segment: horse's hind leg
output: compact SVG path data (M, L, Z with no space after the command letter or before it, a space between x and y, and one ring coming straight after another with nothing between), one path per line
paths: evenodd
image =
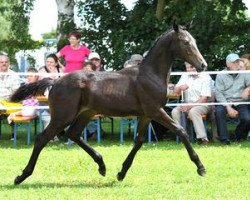
M82 132L84 128L91 119L93 116L92 114L90 117L89 113L91 112L86 113L86 112L82 114L76 119L76 120L69 128L66 132L66 136L76 143L92 157L94 161L98 164L99 168L99 173L103 176L107 175L106 174L106 169L102 156L86 143L84 141L82 137Z
M192 147L189 141L189 139L188 135L184 129L180 126L176 124L174 120L168 116L168 114L163 110L165 109L161 108L160 111L159 115L156 115L158 116L152 119L160 123L171 130L172 131L178 136L179 136L181 140L184 144L191 160L195 163L197 167L197 171L199 175L204 176L206 173L205 168L199 158L197 154Z
M135 156L137 152L141 147L143 143L143 136L147 129L148 125L150 121L151 120L145 117L141 117L140 119L139 117L138 130L138 134L136 138L135 143L131 151L123 163L122 168L122 169L117 175L117 179L120 181L122 181L125 177L128 170L131 166Z
M23 169L22 175L16 177L14 181L14 184L19 184L21 183L28 177L33 173L36 163L40 153L45 146L58 132L62 131L64 127L62 127L54 126L51 122L46 129L36 137L32 154L28 163L24 170Z

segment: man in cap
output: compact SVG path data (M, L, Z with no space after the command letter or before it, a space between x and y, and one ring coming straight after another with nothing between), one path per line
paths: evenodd
M124 64L124 68L133 67L131 66L136 66L140 65L143 59L143 56L139 54L133 54L130 59L125 62Z
M226 116L231 118L235 118L239 117L240 121L238 125L235 130L235 137L236 141L242 140L250 129L250 112L247 104L237 104L237 102L243 102L247 100L242 98L242 94L245 89L250 87L250 78L249 74L226 73L228 74L218 74L216 78L216 84L215 82L216 90L215 94L217 102L222 103L229 103L236 102L235 104L217 105L215 113L216 117L217 126L220 141L224 144L230 144L227 127L227 123ZM238 54L232 53L226 57L226 61L227 69L223 71L235 71L239 70L239 66L240 60Z

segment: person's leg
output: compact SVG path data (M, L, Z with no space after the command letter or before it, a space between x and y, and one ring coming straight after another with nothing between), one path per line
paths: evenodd
M227 128L226 113L227 115L226 107L222 105L217 105L215 109L215 113L217 128L220 139L220 141L225 142L223 141L228 141L228 132Z
M192 121L196 135L197 139L203 139L208 141L206 130L203 122L202 115L203 114L208 114L208 113L210 110L210 106L195 106L191 108L188 113L189 116Z
M89 122L86 127L87 128L87 132L88 134L87 133L87 138L92 139L96 139L97 135L97 125L96 124L93 120Z
M181 114L180 107L176 107L172 110L171 114L174 121L180 125L181 125Z
M215 114L215 106L211 106L211 109L208 115L209 120L211 124L212 138L213 141L217 141L219 137L218 134L216 121Z
M240 122L237 126L235 130L235 132L236 140L238 141L242 139L243 139L247 138L245 137L250 129L250 112L248 108L248 105L239 105L235 107L238 110L239 114Z
M87 129L89 132L91 134L97 131L97 127L94 121L90 121L87 126Z

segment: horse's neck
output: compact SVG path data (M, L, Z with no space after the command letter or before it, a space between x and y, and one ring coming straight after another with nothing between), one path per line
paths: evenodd
M142 66L138 69L140 70L140 74L143 75L150 76L151 78L153 77L159 81L160 81L165 84L167 79L169 78L169 75L171 71L173 61L173 57L171 52L168 50L167 52L166 49L158 51L157 51L155 47L145 59L142 64Z

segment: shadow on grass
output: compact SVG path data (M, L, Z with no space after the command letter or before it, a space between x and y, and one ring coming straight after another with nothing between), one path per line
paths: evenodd
M82 182L76 183L49 183L51 182L45 183L36 183L38 182L32 183L23 183L19 185L10 184L2 185L0 186L0 190L10 190L21 189L25 190L34 189L53 188L108 188L113 187L119 185L120 182L115 180L107 182L102 183L100 182L88 182L80 183ZM127 187L128 185L124 184L123 186Z

